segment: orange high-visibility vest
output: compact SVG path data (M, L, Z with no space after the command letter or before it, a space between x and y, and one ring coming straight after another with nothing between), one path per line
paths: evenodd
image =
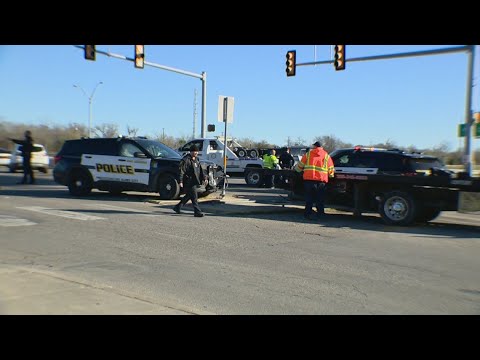
M329 178L334 178L334 165L332 160L328 153L322 148L318 147L309 151L308 153L303 156L300 162L296 165L295 170L299 172L303 171L303 179L308 180L319 181L327 183Z

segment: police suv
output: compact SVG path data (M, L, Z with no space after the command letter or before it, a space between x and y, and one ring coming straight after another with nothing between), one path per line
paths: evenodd
M67 186L71 194L77 196L86 196L94 188L114 194L118 194L124 191L158 192L161 199L175 200L182 194L178 179L181 157L176 151L157 141L144 138L117 137L119 138L85 138L65 141L61 149L55 157L55 166L53 170L53 175L55 182ZM213 162L201 160L201 165L208 177L208 185L200 187L199 196L206 195L216 191L223 185L224 175Z

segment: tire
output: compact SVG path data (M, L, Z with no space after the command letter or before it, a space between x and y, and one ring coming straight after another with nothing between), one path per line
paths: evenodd
M254 169L246 169L245 172L245 180L248 185L253 186L261 187L263 183L263 176L262 172L258 169L252 168Z
M418 213L415 218L415 221L421 223L426 223L433 220L439 216L441 212L442 211L434 208L422 208Z
M241 157L246 157L246 155L247 155L245 150L243 149L239 149L238 152L238 156Z
M169 174L167 174L160 177L158 181L158 191L161 199L168 200L174 200L179 198L180 192L180 188L179 184L175 178L175 177Z
M84 170L78 169L71 172L68 182L68 188L71 195L78 196L84 196L88 195L91 191L93 186L93 182L91 174Z
M253 149L254 150L249 150L249 156L252 158L257 158L258 156L258 151Z
M417 210L413 197L408 193L400 191L391 191L393 192L386 193L380 203L379 208L379 212L383 220L386 224L403 226L410 225L414 221Z

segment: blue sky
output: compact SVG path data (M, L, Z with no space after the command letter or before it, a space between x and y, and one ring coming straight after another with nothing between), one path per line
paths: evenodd
M298 63L314 61L314 45L145 45L145 56L147 61L199 74L207 72L207 124L216 124L217 130L213 135L220 135L225 127L217 121L218 95L235 97L234 123L228 125L228 135L263 140L282 146L290 139L302 138L309 144L317 136L333 135L346 142L365 145L390 140L401 146L431 147L446 141L452 150L464 145L457 136L457 124L464 122L466 95L467 55L463 53L363 62L348 63L348 58L451 47L457 45L346 45L346 71L335 71L332 65L303 66L297 68L296 76L287 78L285 72L285 55L288 50L296 50ZM88 100L74 84L81 86L90 95L98 81L104 81L97 89L93 100L92 127L104 123L117 123L122 134L126 134L127 125L140 130L137 134L151 136L161 134L191 137L193 130L194 93L197 89L197 136L201 128L201 81L196 78L147 66L143 69L136 69L131 62L97 54L96 62L84 60L83 50L70 45L0 45L0 121L33 124L51 124L88 123ZM133 57L134 45L97 45L98 50ZM477 52L475 59L475 73L472 106L474 111L479 111L478 73L480 66L480 57ZM331 45L316 45L317 60L329 60L331 55ZM475 149L480 147L479 139L473 141Z

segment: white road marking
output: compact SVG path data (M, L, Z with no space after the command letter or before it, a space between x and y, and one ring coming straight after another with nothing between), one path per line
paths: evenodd
M30 221L26 219L18 218L11 216L4 215L0 215L0 226L8 227L15 226L23 226L36 225L37 223Z
M112 205L104 204L95 204L95 207L104 209L109 210L115 210L119 211L139 213L144 213L142 214L148 213L148 211L140 210L129 208ZM92 204L84 204L82 205L87 206L91 207Z
M77 220L101 220L106 218L89 215L84 214L79 212L59 210L48 208L41 207L37 206L29 206L25 207L17 207L18 209L22 209L26 210L33 211L49 215L57 216Z

